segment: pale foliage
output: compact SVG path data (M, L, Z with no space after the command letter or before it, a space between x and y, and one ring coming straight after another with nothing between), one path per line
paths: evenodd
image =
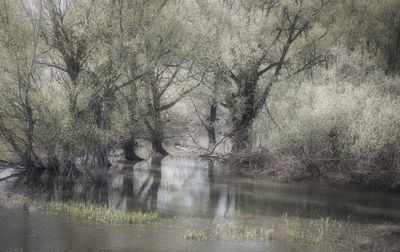
M313 79L303 80L293 80L276 86L269 102L270 109L280 129L272 123L269 117L265 112L259 119L255 127L264 140L263 145L272 150L297 154L302 153L312 158L330 158L335 155L344 159L354 158L373 161L390 147L395 152L399 152L400 126L400 100L393 92L398 89L397 84L399 80L387 77L380 70L374 70L367 75L357 73L364 73L375 64L370 61L366 60L357 52L349 54L336 48L336 54L335 62L329 70L318 68L314 69Z

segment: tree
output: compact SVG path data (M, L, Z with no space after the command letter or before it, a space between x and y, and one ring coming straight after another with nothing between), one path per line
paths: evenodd
M190 39L190 32L185 26L185 17L182 13L183 9L175 3L171 2L163 5L161 11L157 13L152 22L143 33L144 41L144 49L141 55L144 63L144 76L143 80L144 84L144 93L146 108L146 114L144 121L148 131L153 151L162 155L166 155L169 153L163 148L162 143L164 136L165 112L167 111L200 85L204 77L203 73L196 63L196 61L191 59L194 43Z
M78 156L90 155L98 167L106 167L110 165L107 156L113 142L111 119L118 102L117 93L133 82L124 71L123 65L125 60L122 43L123 33L118 4L116 1L99 1L95 5L94 1L71 0L67 1L49 0L45 6L47 15L46 25L42 26L41 36L49 48L48 58L42 64L57 70L62 77L65 73L68 78L61 77L62 83L66 90L69 98L69 106L71 139L65 138L64 148L68 154L78 152Z
M211 12L214 7L223 10L216 15L223 15L224 25L221 29L223 34L219 42L221 50L221 62L234 85L229 94L226 103L231 115L232 129L230 135L235 150L243 149L248 145L251 126L254 119L264 105L274 84L281 78L296 74L322 61L322 55L318 54L314 55L304 62L298 62L297 57L312 44L323 37L326 31L318 28L318 17L322 9L331 1L285 1L273 0L271 1L223 1L209 4L205 12ZM306 40L306 34L312 31L313 33Z
M205 78L200 87L191 96L192 101L197 117L200 122L201 126L206 130L208 137L208 149L213 150L217 143L217 131L221 131L221 123L217 122L219 121L217 116L218 112L218 108L224 104L224 100L226 99L225 94L230 83L229 78L222 68L217 67L219 66L214 66L208 71L207 78Z
M36 182L38 169L43 167L42 162L36 150L35 151L37 141L36 128L38 125L38 112L39 106L35 101L35 97L37 90L40 86L41 76L44 70L37 63L39 56L39 47L38 26L30 18L24 10L27 7L18 2L8 1L2 1L0 11L0 85L0 138L9 144L22 164L26 167L28 184L32 185ZM40 26L41 18L38 22Z

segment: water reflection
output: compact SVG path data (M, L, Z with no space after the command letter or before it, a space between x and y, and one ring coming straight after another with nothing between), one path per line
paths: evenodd
M209 208L210 196L210 185L208 175L208 168L207 161L195 158L187 158L183 160L181 158L171 157L172 158L167 158L162 161L161 174L162 174L160 186L158 193L157 207L158 211L167 214L178 214L177 211L181 214L185 214L191 216L205 216Z
M234 221L237 216L254 216L258 217L279 216L286 212L291 216L312 217L327 217L339 219L346 219L351 218L358 221L384 220L391 221L400 221L400 214L397 210L400 206L397 194L381 193L370 193L358 191L340 190L321 184L282 184L270 182L261 182L231 174L225 171L218 162L195 157L169 156L162 160L148 160L134 164L130 163L118 163L107 173L95 176L91 183L66 182L58 178L48 178L48 186L37 196L45 200L80 200L97 204L106 204L112 209L118 209L124 211L157 211L161 217L197 217L220 220L228 219Z

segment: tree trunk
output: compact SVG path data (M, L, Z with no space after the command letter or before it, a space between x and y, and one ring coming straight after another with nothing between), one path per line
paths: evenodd
M102 146L98 146L95 151L95 153L96 167L101 168L108 168L112 165L111 164L107 157L107 149Z
M53 142L47 149L47 163L46 167L49 173L53 174L57 174L59 172L60 162L56 154L56 148L55 141L53 138Z
M31 107L29 102L28 95L29 89L26 89L25 103L26 107L25 107L27 115L28 126L26 132L25 132L27 140L26 153L25 151L24 157L24 161L27 171L27 183L29 186L33 186L37 184L39 180L35 171L35 167L36 167L34 162L33 143L34 126L33 111Z
M24 163L25 166L27 171L27 175L26 184L31 187L35 185L37 185L38 181L37 175L35 172L35 167L34 163L31 158L27 157L27 158Z
M103 147L101 142L99 142L95 148L95 155L96 163L97 167L104 168L109 168L111 165L107 157L107 150L104 146ZM107 129L107 125L105 123L105 119L103 113L103 106L102 101L98 100L93 103L94 108L95 120L95 124L98 129Z
M144 159L139 157L135 152L136 142L134 137L131 137L130 139L125 142L124 142L122 147L124 152L125 158L126 160L135 162L144 160Z
M158 153L164 156L165 156L170 154L163 148L162 143L162 137L154 136L153 136L152 141L152 150L157 153Z
M216 142L216 138L215 127L217 110L217 106L215 102L213 100L213 103L210 108L208 120L208 124L207 128L209 143L209 148L213 148L215 146Z
M241 87L238 94L239 98L234 100L227 103L230 103L230 110L233 115L232 116L231 120L233 124L233 127L230 138L232 142L232 151L235 152L242 151L248 148L250 139L250 135L252 124L258 112L259 108L256 102L256 95L257 79L252 79L248 76L243 79L245 80L240 80L239 86Z
M152 120L153 126L148 122L147 121L147 126L151 133L152 150L154 153L158 153L164 156L168 155L169 153L164 149L162 145L163 135L163 123L161 118L160 99L157 88L152 87L153 104L149 105L149 107L152 111L153 112L152 116Z
M48 160L47 169L50 174L57 174L59 170L60 163L58 159L54 154L48 156Z
M234 129L232 133L231 134L230 139L232 143L232 152L238 152L246 150L250 145L250 134L251 122L247 122L246 124L241 125L237 125L238 128Z

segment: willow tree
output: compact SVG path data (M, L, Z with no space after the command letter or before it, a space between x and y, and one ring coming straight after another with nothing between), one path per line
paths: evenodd
M31 185L36 182L36 171L43 166L39 154L35 148L38 142L36 131L39 119L37 111L40 108L36 97L41 84L41 77L43 70L37 63L40 52L39 48L38 27L31 19L24 10L24 6L20 2L8 1L2 1L0 4L0 92L0 139L6 142L12 149L18 159L27 169L27 182Z
M88 143L87 136L90 136L86 127L84 110L79 105L79 96L82 95L82 88L81 81L84 77L85 71L91 51L96 45L97 41L93 32L89 25L94 6L89 6L83 1L74 0L72 1L49 0L43 2L44 21L40 28L40 36L43 42L48 47L46 57L41 60L40 64L50 69L53 75L58 76L56 80L65 92L68 99L68 109L65 113L68 122L60 134L63 134L58 144L61 144L64 152L61 158L69 171L74 165L75 154L82 155L82 146ZM37 5L41 4L41 1L33 1Z
M293 1L272 0L268 1L210 1L208 5L202 4L205 13L211 13L222 16L224 21L214 25L221 25L221 34L219 41L221 64L228 73L233 85L226 100L226 105L229 109L232 128L230 135L235 150L243 149L248 145L250 132L253 121L266 102L272 88L280 79L294 75L319 63L323 59L320 53L309 55L305 61L302 53L318 40L324 37L326 31L318 25L319 13L332 1L307 1L303 0Z
M68 0L70 1L50 0L44 5L46 18L40 34L42 39L49 48L49 52L46 59L40 63L58 72L60 83L64 88L69 98L69 109L70 121L68 133L64 140L64 148L67 153L77 153L80 157L90 153L97 165L101 167L109 166L107 155L112 143L116 141L111 134L112 130L112 116L118 101L117 94L119 90L131 84L131 81L124 72L123 65L125 59L121 45L121 33L116 2L100 1Z
M224 44L220 43L224 32L228 32L229 26L227 26L229 19L220 8L216 8L204 1L197 1L197 4L192 4L189 11L190 15L188 22L191 22L192 37L196 42L196 46L193 51L193 58L196 58L197 68L201 65L202 71L206 74L200 86L191 96L193 103L194 109L201 124L206 131L208 136L208 148L213 150L217 141L217 112L220 105L225 103L226 96L230 83L228 72L222 61L222 53L225 48Z
M146 3L146 10L144 13L151 19L138 34L141 39L141 46L137 50L137 61L143 70L142 86L141 93L143 97L145 112L142 119L147 129L153 152L163 155L169 154L163 147L162 142L164 139L164 127L166 120L166 112L180 101L188 94L198 86L202 78L202 72L196 65L196 63L192 56L191 52L195 46L190 36L190 31L186 23L185 4L180 1L160 1L162 2Z

